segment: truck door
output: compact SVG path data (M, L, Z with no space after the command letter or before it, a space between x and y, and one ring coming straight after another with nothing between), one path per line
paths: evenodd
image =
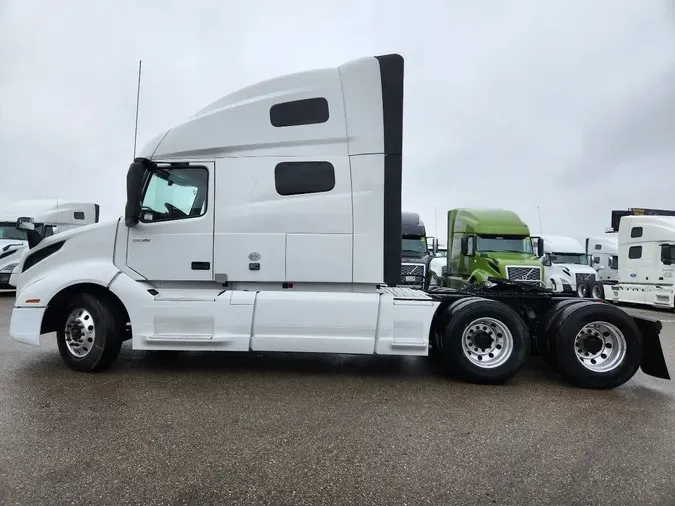
M139 224L129 229L127 248L127 266L151 281L209 281L213 280L214 166L213 162L187 164L159 165L159 169L150 173L145 182Z

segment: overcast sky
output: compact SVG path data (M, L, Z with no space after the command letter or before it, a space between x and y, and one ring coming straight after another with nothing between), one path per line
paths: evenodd
M0 0L0 203L27 198L58 198L99 201L104 220L123 214L125 174L132 157L138 59L143 59L139 146L216 99L243 86L279 74L339 64L362 56L398 52L406 58L406 91L404 117L404 209L421 213L433 235L436 210L438 232L443 237L448 209L465 206L500 207L516 210L535 233L539 233L538 205L544 232L582 237L604 233L612 210L630 207L675 208L675 9L671 0L593 0L418 1L280 0L150 0L144 1Z

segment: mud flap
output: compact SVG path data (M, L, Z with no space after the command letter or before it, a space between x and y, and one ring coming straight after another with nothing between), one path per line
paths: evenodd
M653 321L637 317L633 317L642 335L643 343L643 353L641 365L641 369L645 374L659 378L671 380L666 363L661 344L659 335L663 324L659 321Z

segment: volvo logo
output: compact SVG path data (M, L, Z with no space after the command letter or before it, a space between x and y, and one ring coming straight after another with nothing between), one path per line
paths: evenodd
M528 279L532 273L533 274L535 271L536 270L532 268L527 271L527 272L523 274L522 279Z

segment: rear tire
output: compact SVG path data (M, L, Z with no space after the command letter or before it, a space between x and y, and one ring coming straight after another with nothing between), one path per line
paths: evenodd
M552 330L559 320L564 309L575 304L588 304L594 302L589 300L581 300L573 298L574 299L566 299L559 302L549 309L544 317L544 326L542 330L536 338L536 344L540 355L551 369L558 374L562 374L560 366L557 360L555 348L555 336Z
M597 281L591 284L590 291L591 298L598 300L603 300L605 299L604 294L604 285Z
M588 296L589 292L589 286L587 282L585 281L578 281L576 289L576 293L579 298L585 298Z
M583 388L608 389L618 387L634 376L640 366L642 355L642 337L634 320L622 310L604 303L576 304L563 310L553 329L555 337L555 351L561 374L566 381Z
M63 319L57 331L57 342L60 354L65 363L72 369L83 372L92 372L104 370L109 367L119 354L122 342L125 338L126 322L117 313L112 305L88 293L81 293L73 296L71 300L66 304Z
M500 384L510 379L518 373L528 359L530 348L530 337L527 327L518 314L505 304L497 301L477 297L458 301L449 307L446 313L446 324L441 337L441 351L450 372L455 373L462 379L471 382L489 384Z

